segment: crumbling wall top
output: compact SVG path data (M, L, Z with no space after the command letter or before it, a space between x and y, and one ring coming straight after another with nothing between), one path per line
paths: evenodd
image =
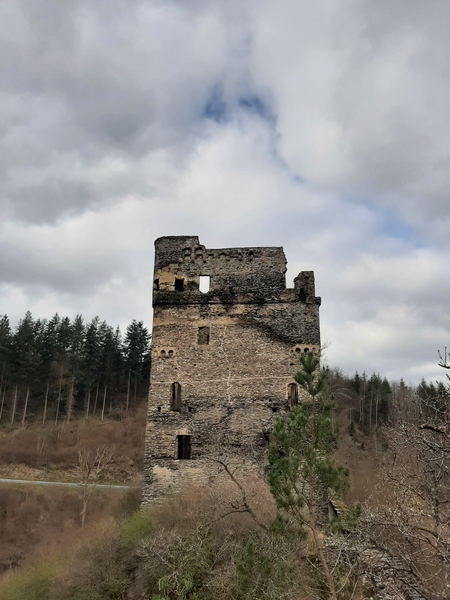
M198 236L168 236L158 238L155 243L154 305L173 303L177 304L214 302L231 303L238 301L278 301L299 301L321 303L314 295L314 276L312 272L301 273L296 279L294 289L287 291L285 277L287 261L282 247L223 248L219 249L209 249L200 244ZM201 276L209 279L209 290L203 294L198 290ZM176 295L172 292L185 292Z

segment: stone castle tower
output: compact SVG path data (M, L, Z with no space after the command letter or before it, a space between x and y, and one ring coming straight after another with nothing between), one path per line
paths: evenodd
M282 247L206 249L195 236L160 237L155 243L155 266L154 270L152 360L145 454L143 499L148 501L178 489L186 482L200 483L209 481L214 465L211 459L217 452L241 458L247 472L252 472L263 460L274 414L298 402L300 392L293 376L297 369L299 353L320 348L319 312L320 298L315 296L314 272L304 270L294 279L294 289L285 289L286 259Z

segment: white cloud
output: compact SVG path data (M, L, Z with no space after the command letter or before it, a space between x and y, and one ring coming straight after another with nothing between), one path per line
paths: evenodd
M289 264L288 284L300 269L315 269L317 292L323 296L322 319L323 339L332 341L328 360L350 372L356 369L415 380L441 375L432 362L449 337L450 321L446 311L449 285L446 280L450 159L447 58L450 49L446 27L450 11L444 3L375 0L314 3L282 0L150 2L136 0L87 3L27 1L19 4L8 0L0 7L0 59L6 74L0 94L0 212L0 285L3 311L16 320L29 308L37 316L83 313L87 320L98 314L113 324L142 318L149 324L153 239L166 234L198 235L207 246L284 245Z

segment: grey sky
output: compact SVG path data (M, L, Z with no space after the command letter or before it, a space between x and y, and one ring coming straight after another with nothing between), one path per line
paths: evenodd
M412 0L356 0L309 2L305 0L204 0L178 1L98 0L4 0L0 6L0 310L15 322L28 308L38 317L82 313L87 320L96 315L123 326L135 317L151 325L151 277L154 239L161 235L198 235L207 246L284 245L289 262L288 285L300 269L315 269L318 294L322 295L322 335L330 343L328 362L350 373L357 369L412 381L444 376L436 366L437 350L450 341L449 288L446 266L449 262L450 191L450 78L449 3Z

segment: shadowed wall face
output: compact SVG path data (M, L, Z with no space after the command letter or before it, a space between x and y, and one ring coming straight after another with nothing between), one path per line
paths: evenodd
M287 409L302 398L293 377L298 368L298 355L308 350L320 351L319 313L320 299L314 296L314 272L301 272L295 280L293 289L285 289L286 259L282 248L240 248L210 250L200 245L197 237L163 237L155 242L154 294L153 298L154 314L152 345L152 367L149 398L144 475L144 502L178 489L186 481L198 483L207 482L215 472L215 459L241 460L242 472L257 473L262 465L274 413Z

